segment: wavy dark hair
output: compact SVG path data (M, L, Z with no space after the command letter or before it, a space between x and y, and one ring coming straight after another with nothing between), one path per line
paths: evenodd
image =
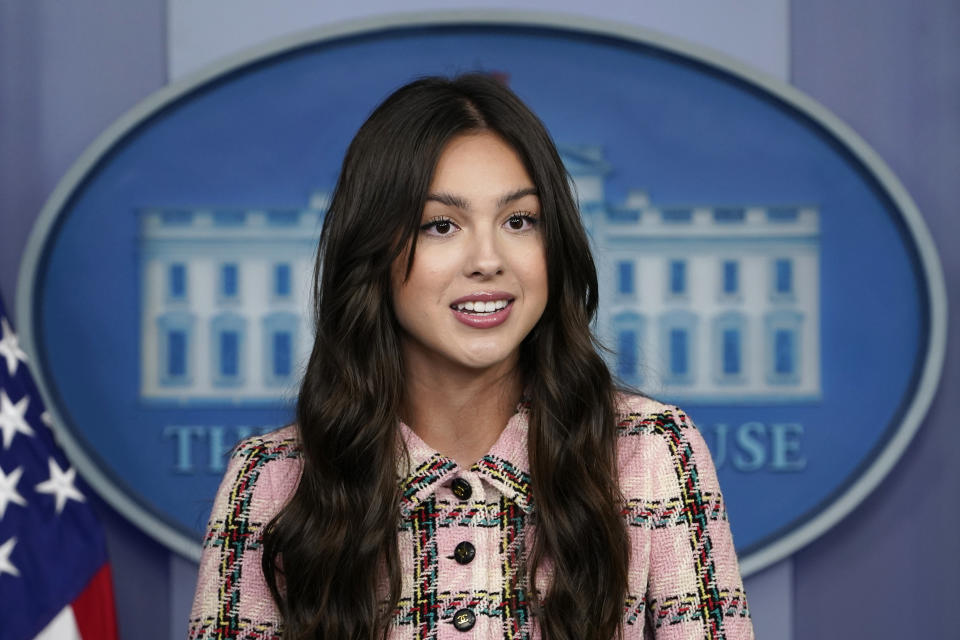
M616 470L615 387L589 327L598 305L596 269L563 163L543 123L503 84L491 76L472 74L449 79L433 77L418 80L395 91L370 115L349 146L323 227L315 271L315 340L299 396L297 418L303 458L302 476L293 497L265 529L262 569L283 619L286 638L354 640L385 638L399 599L401 579L397 535L399 496L396 470L401 454L397 425L405 385L398 326L391 303L391 266L408 248L407 272L415 259L416 237L434 169L445 146L456 136L483 131L496 133L517 152L537 189L541 207L549 290L545 313L520 346L520 370L530 402L528 443L536 524L523 579L531 590L535 615L544 637L554 640L608 639L619 636L627 587L629 549ZM544 594L532 589L545 560L550 563L552 577Z

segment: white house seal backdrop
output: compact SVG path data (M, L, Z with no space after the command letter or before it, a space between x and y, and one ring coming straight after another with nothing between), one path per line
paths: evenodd
M595 23L577 28L562 22L435 19L431 24L410 17L373 30L348 27L266 48L163 90L125 116L96 142L60 184L34 229L21 277L19 325L64 444L98 491L147 531L186 556L198 557L200 534L229 449L238 438L288 423L303 362L310 348L309 279L318 231L346 144L372 108L393 89L418 75L479 70L498 74L541 116L562 150L598 260L602 304L595 329L611 350L611 369L626 383L683 406L703 430L716 462L746 574L783 557L840 519L883 477L917 428L938 380L945 337L944 291L939 264L918 211L882 161L837 119L798 92L769 79L755 77L734 63L705 59L668 40Z

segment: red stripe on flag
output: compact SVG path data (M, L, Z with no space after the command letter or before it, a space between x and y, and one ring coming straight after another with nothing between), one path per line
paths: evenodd
M104 564L97 572L79 595L71 604L80 636L84 640L118 640L111 574L109 564Z

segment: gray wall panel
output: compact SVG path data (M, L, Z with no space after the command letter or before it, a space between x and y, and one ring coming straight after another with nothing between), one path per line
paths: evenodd
M960 4L952 1L860 0L838 3L827 0L805 0L792 3L791 28L792 55L791 82L840 116L868 141L896 173L916 202L938 246L948 290L950 322L946 363L937 395L923 425L899 463L873 494L839 525L795 556L795 638L956 638L952 586L960 570L960 555L954 553L960 524L956 495L960 485L960 434L955 425L960 406L960 342L957 338L960 284L960 255L953 246L960 237L960 216L955 212L960 193Z

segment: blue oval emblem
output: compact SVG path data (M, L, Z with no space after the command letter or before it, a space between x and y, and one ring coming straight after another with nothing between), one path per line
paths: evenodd
M308 36L162 91L128 114L98 140L60 184L34 230L21 275L19 324L65 446L80 469L107 499L154 536L188 557L199 557L199 538L229 449L237 439L289 422L298 379L311 343L308 284L318 230L347 143L374 105L416 72L444 74L476 69L499 73L548 125L564 156L596 251L602 286L597 332L612 351L610 366L623 381L684 407L703 430L717 464L745 574L785 556L835 523L879 482L918 428L939 378L945 342L945 296L937 256L917 210L881 160L835 117L792 89L725 62L687 53L676 42L611 28L575 29L559 23L447 22L435 25L399 18L383 29Z

